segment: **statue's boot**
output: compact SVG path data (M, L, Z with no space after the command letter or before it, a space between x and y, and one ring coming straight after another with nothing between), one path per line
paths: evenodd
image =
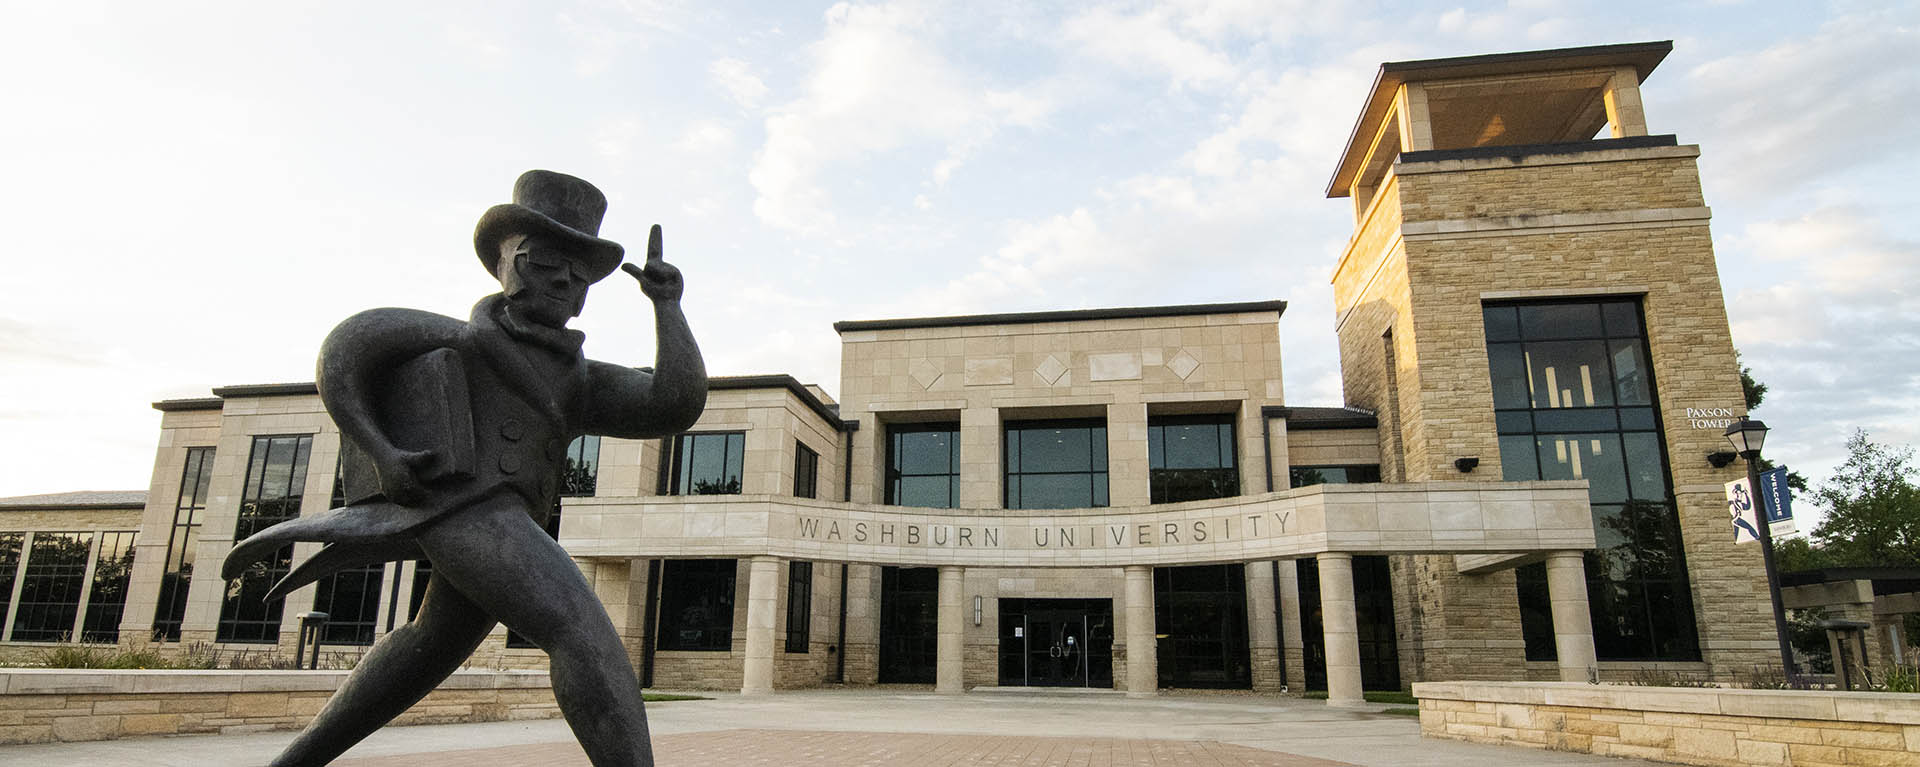
M328 763L422 699L455 670L461 666L491 630L495 621L437 574L431 580L417 616L407 624L385 635L361 660L347 680L303 732L270 764L274 767L319 767Z

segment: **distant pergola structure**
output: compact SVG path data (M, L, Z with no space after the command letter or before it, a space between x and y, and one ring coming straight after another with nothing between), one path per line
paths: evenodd
M1787 609L1819 609L1832 621L1865 625L1863 653L1869 667L1876 670L1898 665L1920 663L1920 657L1914 657L1903 627L1905 615L1920 613L1920 568L1892 567L1866 567L1862 568L1829 568L1782 573L1780 577L1783 604ZM1829 631L1829 643L1838 669L1844 632Z

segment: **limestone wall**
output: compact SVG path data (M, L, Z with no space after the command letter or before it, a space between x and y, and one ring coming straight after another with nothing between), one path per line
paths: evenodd
M313 717L346 677L346 671L136 671L15 669L0 671L0 744L104 740L140 736L300 729ZM392 725L435 724L552 718L560 716L546 672L458 671L420 702L392 721Z
M1423 736L1701 765L1790 765L1801 767L1920 764L1920 695L1904 694L1635 687L1550 682L1546 683L1426 683L1413 686L1419 701Z

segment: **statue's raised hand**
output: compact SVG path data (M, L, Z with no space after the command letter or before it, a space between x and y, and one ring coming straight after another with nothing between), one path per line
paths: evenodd
M644 267L624 262L620 268L639 282L642 292L655 301L676 301L681 297L684 289L683 280L679 270L663 260L662 235L661 227L657 224L651 228Z

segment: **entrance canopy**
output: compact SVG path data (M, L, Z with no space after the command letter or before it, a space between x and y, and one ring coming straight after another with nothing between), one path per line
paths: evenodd
M1592 549L1596 543L1585 481L1327 484L1263 494L1185 503L1069 510L930 509L759 495L737 495L568 498L559 542L576 558L734 558L757 557L907 566L1015 567L1106 567L1204 564L1300 557L1332 552L1348 554L1515 554Z

